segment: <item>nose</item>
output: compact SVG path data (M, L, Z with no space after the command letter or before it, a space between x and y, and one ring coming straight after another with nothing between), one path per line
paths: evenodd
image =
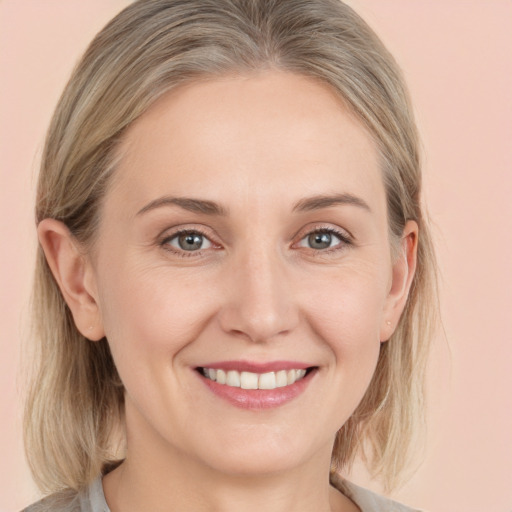
M257 343L263 343L279 336L287 334L293 331L299 323L299 309L294 299L292 280L285 261L277 254L261 249L241 257L227 271L229 276L225 281L225 301L219 312L219 321L222 329L229 334Z

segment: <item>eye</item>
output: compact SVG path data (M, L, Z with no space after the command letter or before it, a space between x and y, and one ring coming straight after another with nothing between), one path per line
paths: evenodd
M305 236L299 243L299 247L305 247L316 250L322 250L334 248L340 245L350 243L346 235L333 229L327 229L319 229L312 232Z
M170 245L172 248L183 251L192 252L210 248L212 244L206 236L197 231L183 231L165 239L162 245Z

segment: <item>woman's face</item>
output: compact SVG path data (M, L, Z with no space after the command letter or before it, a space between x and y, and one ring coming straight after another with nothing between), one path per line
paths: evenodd
M103 206L98 239L91 262L91 292L99 306L99 319L126 390L126 415L129 453L173 454L224 472L244 473L278 471L318 458L329 459L335 434L356 408L368 386L377 362L381 340L387 340L398 319L398 291L402 273L393 266L388 235L385 193L374 142L328 87L291 73L267 72L252 76L220 79L186 85L165 95L128 130L121 149L121 160Z

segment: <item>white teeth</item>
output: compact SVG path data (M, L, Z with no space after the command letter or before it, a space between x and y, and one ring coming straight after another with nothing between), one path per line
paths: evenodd
M277 372L276 373L276 387L283 387L287 385L287 372L286 370L282 370Z
M298 369L300 370L296 370L296 380L298 380L304 377L306 373L306 370L304 369Z
M258 374L249 372L241 372L240 379L241 386L239 386L243 389L258 389Z
M239 372L235 370L224 371L220 369L202 368L202 372L205 377L220 384L227 385L233 387L240 387L243 389L262 389L269 390L290 385L303 378L306 373L306 369L300 369L282 370L275 372L269 372L261 374L250 372Z
M276 375L273 371L268 373L262 374L259 377L259 389L275 389L276 387Z
M232 370L227 372L226 384L229 386L235 387L239 387L241 386L240 377L240 373L237 371Z
M221 384L226 384L226 380L227 378L226 372L220 369L218 371L217 369L216 381Z

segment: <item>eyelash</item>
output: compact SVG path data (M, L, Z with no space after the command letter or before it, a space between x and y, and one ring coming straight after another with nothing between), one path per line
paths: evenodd
M167 236L160 241L159 244L163 249L170 252L179 257L187 258L192 257L197 257L202 255L206 249L201 249L194 251L177 250L169 245L169 242L182 235L198 234L207 239L213 246L217 246L201 228L195 228L193 229L181 229ZM317 250L310 248L308 248L318 255L324 255L333 253L344 249L348 246L353 245L353 242L350 237L346 232L330 227L319 227L303 234L300 239L299 242L311 235L318 233L327 233L331 235L334 235L341 241L333 247L332 247L321 250Z
M301 241L313 234L320 233L327 233L331 235L334 235L341 241L333 247L331 247L321 250L317 250L310 248L316 255L320 256L333 253L344 249L348 246L352 245L353 243L349 235L345 232L332 227L318 227L314 229L305 233L300 239Z
M208 236L204 231L199 228L189 229L187 228L178 230L170 235L166 236L158 244L165 250L170 252L179 257L188 258L202 255L205 249L194 251L177 250L169 245L170 241L182 235L198 234L207 239L214 246L218 245L213 243Z

